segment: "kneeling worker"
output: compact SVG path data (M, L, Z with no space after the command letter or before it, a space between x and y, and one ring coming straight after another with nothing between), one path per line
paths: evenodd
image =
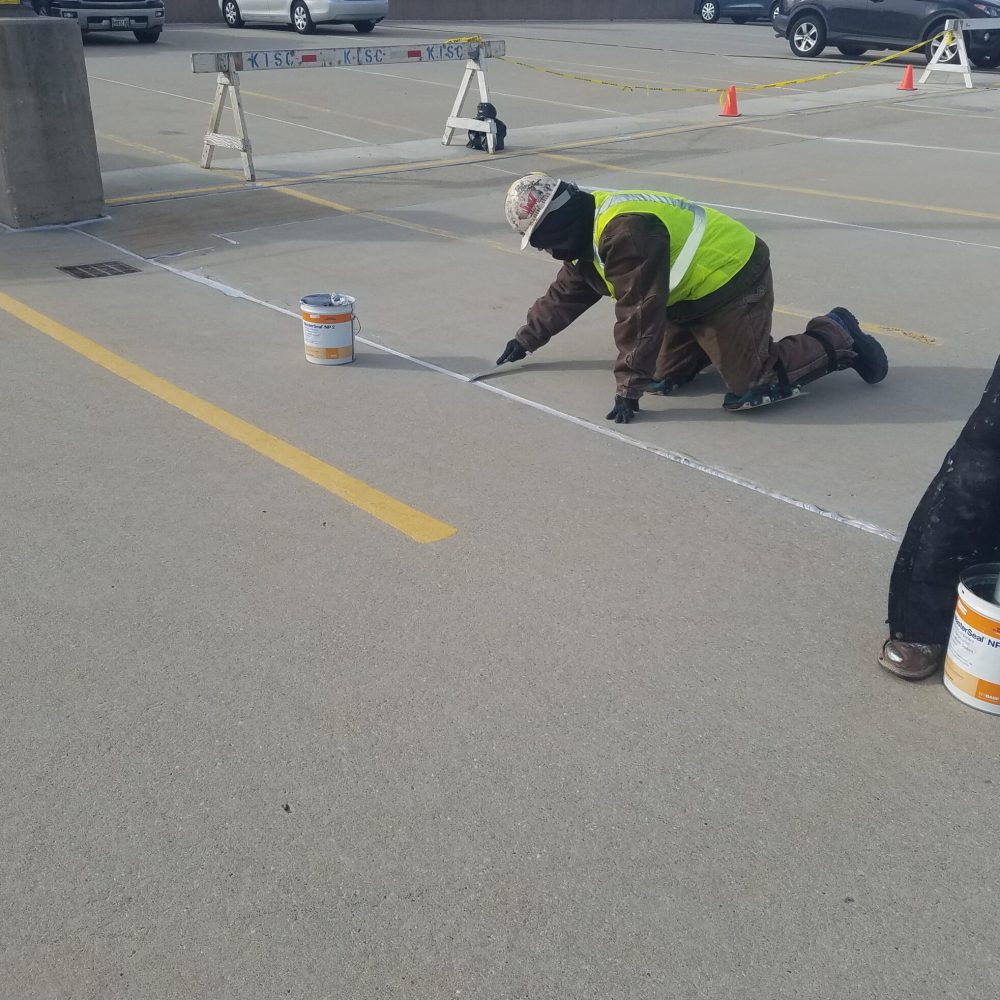
M526 322L507 345L496 364L518 361L545 344L605 295L615 298L616 394L608 420L626 424L634 418L643 391L668 395L713 363L729 388L722 405L730 412L751 409L798 394L801 386L831 372L852 368L868 383L879 383L889 371L886 355L876 339L862 331L854 315L843 306L808 321L805 333L772 341L773 288L768 246L745 226L721 213L674 195L650 191L581 190L574 184L536 172L515 181L507 193L505 209L508 222L522 237L522 249L531 246L565 262L547 292L530 307Z

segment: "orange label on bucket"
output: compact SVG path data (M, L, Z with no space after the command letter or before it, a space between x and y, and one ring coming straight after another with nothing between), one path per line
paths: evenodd
M327 359L334 359L353 356L353 349L351 346L341 347L318 347L310 345L305 345L305 352L308 357Z
M945 673L947 678L958 689L979 700L1000 705L1000 684L996 684L977 677L965 670L949 655L945 662Z
M351 322L353 318L352 314L348 313L344 314L320 314L307 312L303 310L302 315L303 320L307 322L328 325Z
M984 634L1000 638L1000 625L997 621L979 613L967 606L963 600L959 599L957 603L956 612L965 624Z

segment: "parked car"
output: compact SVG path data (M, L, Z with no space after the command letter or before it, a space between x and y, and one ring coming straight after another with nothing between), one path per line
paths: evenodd
M696 0L693 13L704 22L715 22L726 16L739 25L757 19L772 20L781 0Z
M33 0L32 6L39 15L75 20L84 35L91 32L130 31L139 43L150 44L158 42L165 20L164 0Z
M250 22L273 23L285 25L290 24L301 34L311 34L319 24L352 24L359 33L368 33L388 15L388 0L219 0L220 11L229 28L239 28Z
M979 68L1000 65L1000 2L983 2L979 0L781 0L781 5L773 20L776 36L787 38L792 52L797 56L807 58L818 56L828 44L835 45L844 56L857 57L869 50L900 50L908 48L939 33L948 19L997 17L997 30L978 30L965 32L965 43L971 62ZM926 45L923 51L928 62L944 41L940 39ZM957 45L952 44L942 57L946 62L957 58Z

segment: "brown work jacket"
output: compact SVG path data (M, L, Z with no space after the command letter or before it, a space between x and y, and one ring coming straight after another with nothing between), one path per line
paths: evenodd
M680 325L701 318L727 304L753 286L769 266L769 249L759 236L749 261L730 281L704 298L678 302L668 307L670 244L668 231L661 221L650 213L621 214L607 223L598 247L608 281L614 290L615 314L614 339L619 353L614 369L618 395L637 399L652 376L668 321ZM610 292L590 259L564 263L550 287L530 308L524 325L517 331L516 338L526 350L534 352Z

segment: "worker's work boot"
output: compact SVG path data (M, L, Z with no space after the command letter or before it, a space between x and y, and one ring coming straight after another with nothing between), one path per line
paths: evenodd
M889 638L883 645L878 661L880 665L897 676L913 681L925 679L933 674L942 666L946 647L940 644L909 643Z
M846 307L837 307L825 314L846 332L853 342L852 347L856 354L855 359L847 365L857 371L861 378L868 384L875 384L882 381L888 373L888 361L885 352L875 337L864 332L855 316Z
M723 408L729 412L736 412L754 409L793 398L803 394L802 386L796 385L781 386L778 382L770 385L753 388L741 395L731 392L726 393L723 403Z
M697 373L692 375L667 377L663 379L655 379L646 386L644 392L649 394L668 395L689 384L696 378Z

